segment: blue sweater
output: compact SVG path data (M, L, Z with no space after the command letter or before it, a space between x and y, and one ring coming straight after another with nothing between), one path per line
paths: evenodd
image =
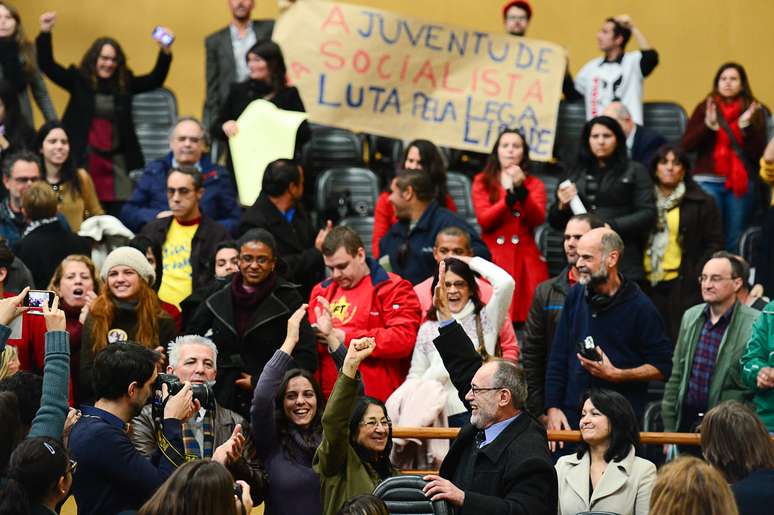
M152 161L146 165L144 172L131 197L121 209L121 219L130 230L138 233L145 224L155 219L158 213L169 209L166 192L167 174L171 170L173 157L171 151L163 158ZM205 191L199 203L202 213L224 226L233 235L237 234L241 212L233 176L224 168L211 162L209 156L204 154L197 165L202 173Z
M72 492L78 506L78 515L92 515L113 514L130 509L139 509L175 470L177 464L164 453L160 453L158 467L137 451L129 439L124 422L110 413L95 407L83 406L81 418L70 431L69 447L73 458L79 465L74 477ZM173 448L183 450L181 421L175 419L164 419L163 432ZM166 449L171 456L172 450Z
M670 377L672 365L672 346L666 334L664 324L655 307L634 282L624 279L620 289L606 306L594 307L588 298L586 287L580 284L573 286L567 295L551 349L546 373L545 396L545 408L555 407L562 409L573 427L577 429L579 417L579 402L585 390L590 387L601 387L619 392L629 400L637 417L642 416L647 400L647 382L611 383L594 377L582 368L576 355L578 343L590 335L616 368L629 369L646 364L656 367L666 379Z
M437 264L432 254L438 232L447 227L456 226L469 233L474 255L491 261L491 254L477 232L471 225L454 213L438 205L437 201L433 200L412 229L408 221L399 221L391 226L380 242L380 257L389 256L391 271L408 280L415 285L434 275L437 269ZM407 241L409 246L401 267L398 257L401 247Z

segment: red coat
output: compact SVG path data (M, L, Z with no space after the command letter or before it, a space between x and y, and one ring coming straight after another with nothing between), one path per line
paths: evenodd
M522 322L526 321L533 294L538 284L548 278L547 265L534 240L534 229L545 222L547 197L542 181L529 175L523 183L529 194L524 201L517 201L512 207L506 206L506 196L504 188L498 184L499 191L495 202L491 202L483 171L474 178L472 189L472 199L477 218L482 231L481 237L491 252L493 262L511 274L516 283L510 314L513 322Z
M374 225L372 239L372 255L375 259L380 256L379 242L393 224L397 223L397 219L394 207L389 200L389 192L382 192L378 197L374 213ZM456 204L451 196L447 193L445 207L453 212L457 212Z
M386 271L374 261L369 259L370 275L365 277L353 288L346 290L341 288L329 278L315 286L311 294L308 310L309 323L315 323L314 308L317 304L316 298L321 295L331 303L334 327L342 329L346 333L345 345L349 345L351 339L369 336L375 338L376 346L372 354L361 364L360 369L366 395L372 396L384 401L403 383L407 374L421 318L419 302L410 282ZM319 367L316 373L326 398L330 395L338 375L335 365L328 352L326 344L318 342Z

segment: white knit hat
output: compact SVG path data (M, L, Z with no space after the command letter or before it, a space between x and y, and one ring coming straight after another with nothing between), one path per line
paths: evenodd
M156 278L154 269L150 264L145 256L138 250L132 247L125 246L114 249L107 257L104 262L100 274L103 281L107 281L107 276L111 268L118 266L126 266L133 269L147 282L149 286L153 286Z

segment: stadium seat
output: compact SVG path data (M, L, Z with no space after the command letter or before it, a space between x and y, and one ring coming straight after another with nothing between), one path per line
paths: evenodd
M760 250L760 246L762 237L762 226L750 226L741 235L739 242L738 254L749 263L757 263Z
M363 162L363 147L361 139L353 132L343 129L310 124L311 132L310 140L303 149L303 161L305 172L311 177L315 177L321 172L330 168L353 166L361 166Z
M554 145L554 157L563 162L570 163L574 161L577 152L578 144L582 129L586 122L585 106L583 102L570 102L562 101L559 106L556 129L556 135Z
M468 177L461 173L451 171L447 173L447 189L449 194L456 203L457 213L460 217L467 218L476 217L472 206L471 189L471 182Z
M174 93L164 87L149 92L134 95L132 99L132 114L136 132L143 155L146 163L164 156L169 150L169 133L177 120L177 102Z
M446 501L430 501L424 494L422 489L428 483L419 476L409 475L389 477L375 488L373 495L384 501L390 514L435 515L448 515L452 513L451 508Z
M361 238L365 246L366 255L369 257L373 257L371 254L373 238L374 218L371 216L355 216L351 217L346 217L340 220L338 224L352 228Z
M329 169L322 173L317 180L315 194L316 194L315 203L316 209L320 214L338 207L330 205L332 201L337 200L339 195L348 203L346 212L340 216L343 217L355 215L366 216L373 213L376 201L379 194L378 178L371 170L360 167L342 167Z
M448 162L448 168L458 171L471 178L484 169L488 156L488 154L456 149L449 149Z
M671 102L645 102L643 105L643 125L659 133L670 143L680 143L687 123L687 115L684 109L678 104Z
M547 223L536 228L535 233L535 239L539 250L546 260L550 277L556 277L567 265L567 261L563 245L564 237L563 233L554 229Z

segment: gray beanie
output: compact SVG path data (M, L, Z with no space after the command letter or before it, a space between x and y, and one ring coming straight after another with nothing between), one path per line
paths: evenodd
M132 247L124 246L115 249L108 255L103 264L100 275L103 281L107 281L107 276L111 268L118 266L126 266L133 269L147 282L149 286L153 286L156 278L155 271L146 258L140 251Z

